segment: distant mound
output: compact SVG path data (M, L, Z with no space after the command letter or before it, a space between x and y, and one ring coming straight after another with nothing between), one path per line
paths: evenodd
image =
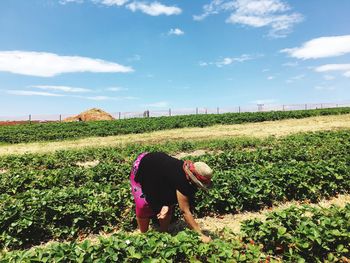
M78 115L64 119L65 122L84 121L93 121L108 120L112 120L116 119L114 118L108 113L100 109L94 108L91 109L83 112Z

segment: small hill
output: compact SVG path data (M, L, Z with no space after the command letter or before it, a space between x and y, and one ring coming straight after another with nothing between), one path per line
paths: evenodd
M114 118L108 113L100 109L94 108L91 109L83 112L78 115L64 119L65 122L84 121L93 121L108 120L112 120L116 119Z

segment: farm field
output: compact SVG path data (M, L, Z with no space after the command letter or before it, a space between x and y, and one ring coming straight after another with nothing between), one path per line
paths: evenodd
M94 138L85 139L85 144L70 145L73 141L36 143L0 146L0 246L3 251L0 255L0 262L174 262L350 262L350 206L349 202L350 178L350 114L248 124L232 125L183 130L155 132L140 136L142 140L137 140L137 135L130 135L118 141L118 137ZM213 242L203 245L192 231L177 231L172 235L153 232L143 235L133 233L136 226L134 218L133 204L129 188L128 175L133 160L140 152L160 150L179 157L204 161L214 168L214 186L207 195L199 192L196 197L196 213L200 223L212 234ZM219 221L232 220L225 225L233 229L222 229ZM210 227L210 220L216 221L221 227ZM235 216L241 215L242 219L236 221ZM86 148L90 139L90 147Z
M186 140L199 141L209 139L239 137L253 137L261 138L271 136L279 137L300 132L308 132L324 130L329 130L350 129L350 114L336 115L320 116L297 119L290 119L271 121L267 121L255 123L249 123L230 125L218 125L200 128L182 128L150 132L146 133L101 137L92 137L81 139L60 141L58 142L36 142L32 143L2 144L0 148L0 155L12 154L35 153L42 153L60 150L114 146L118 147L124 145L132 144L136 143L145 144L165 142L173 140Z
M213 0L191 1L147 0L0 0L0 135L0 263L296 263L350 263L350 41L349 20L350 0L336 1L248 0Z
M132 134L137 134L154 131L192 127L206 127L221 124L234 124L249 123L280 120L287 119L297 119L316 116L350 114L350 107L334 108L311 110L283 111L257 112L214 114L187 115L166 117L126 119L111 121L76 122L62 123L30 124L24 125L0 126L0 143L13 143L45 141L50 141L75 140L79 138L93 137L97 136L104 137L113 135Z

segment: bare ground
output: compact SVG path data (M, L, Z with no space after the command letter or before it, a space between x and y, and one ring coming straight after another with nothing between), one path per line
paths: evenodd
M248 136L261 138L273 135L278 137L301 132L306 132L324 130L350 129L350 114L345 115L321 116L299 119L290 119L278 121L270 121L255 123L250 123L231 125L219 125L202 128L188 128L158 131L141 134L134 134L104 137L94 137L75 140L56 142L23 143L21 144L0 146L0 155L34 153L40 153L51 152L59 150L75 149L89 147L119 146L131 143L159 143L172 140L192 140L215 139L233 137L244 137Z
M223 216L211 217L206 217L198 219L197 220L202 229L206 230L209 232L217 232L225 227L231 230L236 233L240 233L240 225L242 221L250 219L257 218L263 220L265 219L268 212L282 210L294 205L298 206L303 203L294 201L280 204L271 208L264 209L257 212L245 212L237 214L228 214ZM328 200L323 200L317 204L307 204L314 206L318 205L325 208L335 205L343 207L348 203L350 203L350 195L340 195L337 197L335 197Z
M81 162L77 162L76 165L84 168L92 168L98 165L101 162L98 160L92 160L94 161Z

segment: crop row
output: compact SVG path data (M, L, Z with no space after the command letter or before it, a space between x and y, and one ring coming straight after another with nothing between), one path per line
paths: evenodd
M235 124L251 122L271 121L292 118L301 118L324 115L345 114L350 113L350 108L334 108L332 109L304 110L296 111L256 112L258 113L228 113L224 114L192 115L166 117L135 119L128 119L112 121L84 122L62 123L30 124L26 125L0 126L0 143L13 143L43 141L56 141L68 139L74 139L95 136L106 136L135 133L141 133L159 130L180 128L187 127L204 127L219 124Z
M284 210L274 212L269 214L266 220L254 219L245 221L241 227L245 240L253 240L258 244L263 244L263 251L270 254L282 257L285 261L294 262L350 262L350 203L347 203L343 209L333 205L329 208L323 208L306 206L298 207L294 206Z
M56 165L56 161L62 160L66 164L68 152L63 152L52 155L47 163L45 155L24 157L23 156L11 157L14 167L7 167L8 171L0 176L0 246L10 248L27 247L51 239L68 239L102 230L109 230L113 227L129 229L135 226L133 204L129 188L128 173L137 148L128 148L121 152L109 148L98 152L100 163L94 168L82 168L74 164L81 156L85 156L86 152L74 153L76 160L66 167ZM208 194L198 193L196 209L198 215L206 215L259 209L279 201L293 200L306 200L317 201L321 198L348 192L350 188L350 131L340 131L336 132L322 132L291 136L283 139L269 139L257 142L258 149L236 150L245 148L236 144L234 150L225 149L228 145L221 142L213 143L213 147L221 147L222 152L212 155L206 155L193 159L205 161L215 168L214 186ZM17 158L27 160L27 170L21 166ZM132 158L123 154L132 152ZM161 150L163 146L159 145L155 148ZM7 160L10 157L1 157ZM240 142L246 146L245 141ZM177 148L172 144L172 149Z
M131 144L124 146L108 147L86 148L75 150L62 150L51 153L41 154L5 155L0 157L0 169L7 170L42 170L61 169L71 167L78 167L80 163L99 160L101 164L108 163L118 166L125 163L129 166L140 152L164 151L171 154L175 154L179 152L189 152L201 149L213 152L218 152L222 151L241 154L240 160L230 161L232 154L225 154L229 157L227 161L221 160L223 156L215 155L210 164L219 169L223 168L226 169L238 162L246 162L246 158L251 158L247 161L254 162L267 158L271 161L276 155L276 159L280 159L311 160L312 157L315 160L327 158L330 156L339 154L338 150L342 152L349 150L349 129L336 132L331 132L325 131L292 135L280 138L270 137L262 139L248 137L244 138L223 139L196 141L171 141L160 144Z
M0 254L0 262L133 262L260 262L348 262L350 257L350 203L343 208L333 206L329 208L313 207L309 206L293 207L268 214L266 220L254 219L244 221L241 226L242 232L238 236L228 232L217 233L212 242L207 244L201 243L196 235L189 231L180 232L174 236L152 232L140 235L132 235L120 232L109 237L100 237L98 241L94 241L55 243L47 246L34 248L30 250L14 251Z
M99 238L99 242L92 242L88 240L81 243L74 242L62 243L55 243L44 248L37 248L25 251L16 251L0 254L0 263L10 262L14 263L45 262L104 262L143 262L148 263L185 262L257 262L270 258L262 253L260 247L252 244L246 245L237 239L225 240L216 239L212 242L208 244L201 243L197 235L189 231L183 231L174 236L168 234L162 233L149 232L141 235L133 235L122 233L115 234L107 238Z

